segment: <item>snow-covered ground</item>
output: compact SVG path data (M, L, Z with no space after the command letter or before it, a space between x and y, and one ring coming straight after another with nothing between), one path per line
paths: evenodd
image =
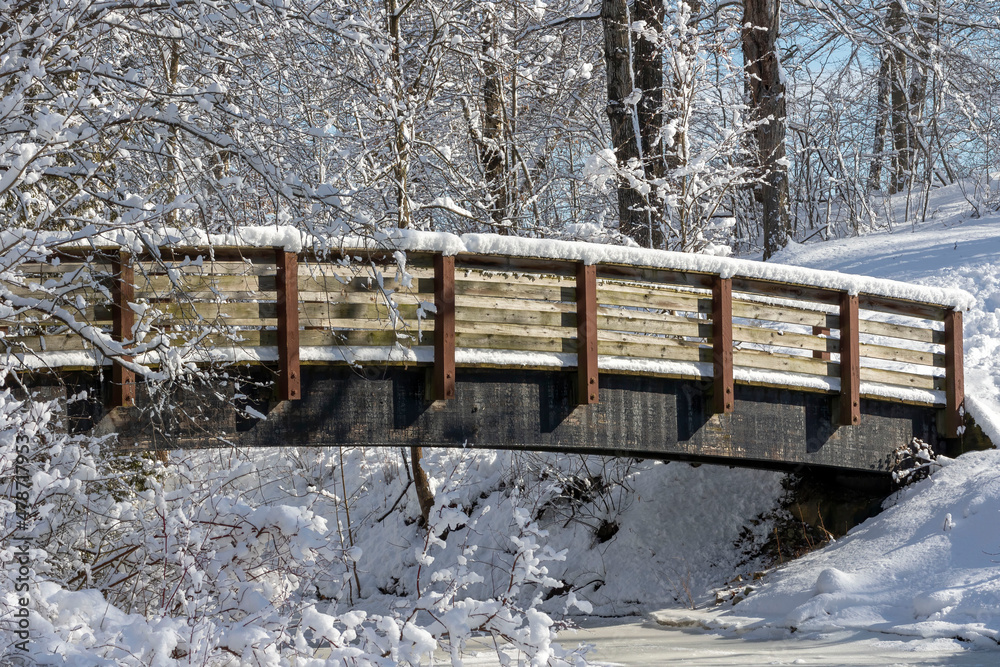
M1000 450L964 454L925 480L904 490L886 503L892 507L853 530L848 536L768 575L763 586L731 611L713 619L712 627L742 630L767 627L788 629L800 635L862 629L890 636L959 639L967 645L997 650L1000 632ZM828 243L794 245L775 257L775 261L943 287L959 287L974 295L976 303L965 316L966 407L993 442L1000 442L1000 238L1000 215L992 214L974 220L959 186L934 191L930 200L931 218L926 222L883 233Z

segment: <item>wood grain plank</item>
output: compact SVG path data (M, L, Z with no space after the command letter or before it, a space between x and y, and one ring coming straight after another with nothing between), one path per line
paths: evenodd
M596 267L581 262L577 269L576 293L577 299L577 334L578 404L597 404L599 399L598 372L598 362L599 348L598 343L597 280Z
M945 344L945 332L932 329L866 319L859 319L859 329L860 333L928 343Z

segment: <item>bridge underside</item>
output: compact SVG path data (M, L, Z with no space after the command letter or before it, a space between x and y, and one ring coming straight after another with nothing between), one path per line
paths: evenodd
M601 373L599 404L576 405L576 374L558 370L458 369L455 400L430 402L429 369L400 367L352 369L344 366L310 366L302 368L302 400L274 402L270 388L261 389L255 398L247 380L273 380L271 372L261 367L245 368L238 399L232 384L210 397L207 392L178 394L173 409L157 415L149 410L150 400L140 388L137 408L118 408L105 415L101 409L78 407L74 430L118 431L121 445L144 448L209 447L228 443L242 447L356 445L499 448L627 456L785 470L815 467L886 475L891 471L894 450L917 436L941 452L948 443L937 436L935 408L862 399L860 425L837 427L838 397L788 389L736 385L734 413L711 415L711 382ZM245 407L266 416L266 420L246 415Z

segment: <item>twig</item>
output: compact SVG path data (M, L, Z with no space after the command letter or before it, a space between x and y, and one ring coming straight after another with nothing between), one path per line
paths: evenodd
M409 487L412 483L412 479L408 479L407 483L399 496L387 512L377 519L377 522L381 522L391 514L396 508L402 499L405 495Z

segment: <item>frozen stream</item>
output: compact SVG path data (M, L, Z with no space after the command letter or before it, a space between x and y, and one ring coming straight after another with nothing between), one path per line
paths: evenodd
M963 667L992 667L1000 663L1000 651L972 649L957 641L941 639L910 639L877 633L846 631L809 638L793 638L785 631L756 631L740 636L692 627L665 626L652 621L594 619L581 630L561 633L560 640L565 648L583 642L594 645L595 649L590 655L591 663L602 667L675 664L709 667L728 665L748 666L759 665L877 665L882 667L948 665ZM466 667L500 665L495 654L484 647L482 651L463 660ZM441 664L449 664L444 655Z

